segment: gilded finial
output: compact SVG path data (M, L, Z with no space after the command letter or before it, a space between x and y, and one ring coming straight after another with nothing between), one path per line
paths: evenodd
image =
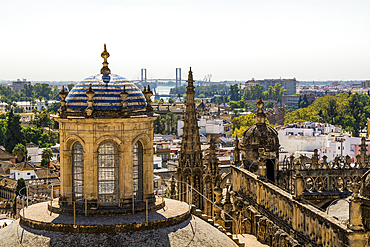
M255 117L255 123L258 124L265 124L265 120L266 116L264 112L263 111L264 102L262 100L261 96L260 96L256 104L256 105L258 108L257 113Z
M109 62L108 64L107 59L111 55L107 52L106 48L106 44L104 44L104 50L101 54L101 56L104 60L102 69L101 70L101 74L110 74L111 72L109 68L108 67Z
M258 108L258 112L263 112L262 107L263 109L264 103L261 98L261 96L260 96L256 104L256 105Z

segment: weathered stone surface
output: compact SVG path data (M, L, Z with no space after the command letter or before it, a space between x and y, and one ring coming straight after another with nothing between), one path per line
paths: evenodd
M19 220L12 225L0 230L0 246L89 246L237 246L233 241L214 227L195 216L191 216L193 217L182 223L175 226L154 230L143 231L130 233L110 234L81 234L63 233L34 230L19 226Z

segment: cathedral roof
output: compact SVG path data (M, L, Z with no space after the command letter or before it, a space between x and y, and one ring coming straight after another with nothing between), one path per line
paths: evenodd
M127 107L131 109L143 109L146 105L146 101L144 96L140 89L134 84L125 78L115 74L109 74L108 76L104 76L104 74L99 74L88 77L73 87L73 88L69 93L66 99L66 103L67 109L85 109L87 105L88 97L86 93L89 89L91 83L91 89L96 93L93 97L94 103L94 109L99 110L117 110L121 109L121 105L122 99L120 95L125 86L125 88L128 93L127 102Z

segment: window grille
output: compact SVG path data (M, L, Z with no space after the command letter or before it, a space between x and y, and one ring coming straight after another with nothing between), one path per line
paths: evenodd
M77 142L73 145L72 150L72 161L73 183L73 196L74 196L73 200L78 204L82 204L82 203L84 199L84 161L83 148L79 141Z
M133 155L133 187L134 197L135 201L142 201L143 199L143 151L143 147L141 141L137 141L134 146Z
M98 150L98 184L99 200L99 204L109 206L113 206L118 204L119 200L119 176L118 169L119 165L118 158L118 150L115 144L110 142L106 142L101 144Z

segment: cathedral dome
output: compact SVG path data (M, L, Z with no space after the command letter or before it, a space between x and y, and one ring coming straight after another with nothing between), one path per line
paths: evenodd
M254 125L248 128L243 134L242 146L248 149L255 147L260 147L264 146L270 151L274 151L278 150L279 146L279 142L278 135L277 131L273 128L265 123L266 119L266 116L263 110L264 103L260 97L257 103L256 121Z
M127 103L127 107L130 109L143 109L146 105L146 100L140 89L134 84L125 78L115 74L103 75L105 74L99 74L88 77L73 87L66 98L66 105L67 109L85 109L87 105L88 97L86 93L89 89L90 85L95 94L93 98L95 110L117 110L121 109L122 99L120 95L124 88L128 92Z
M248 146L262 145L265 146L275 146L279 147L279 143L278 134L276 130L270 126L269 126L265 124L255 124L246 130L243 134L243 145Z

